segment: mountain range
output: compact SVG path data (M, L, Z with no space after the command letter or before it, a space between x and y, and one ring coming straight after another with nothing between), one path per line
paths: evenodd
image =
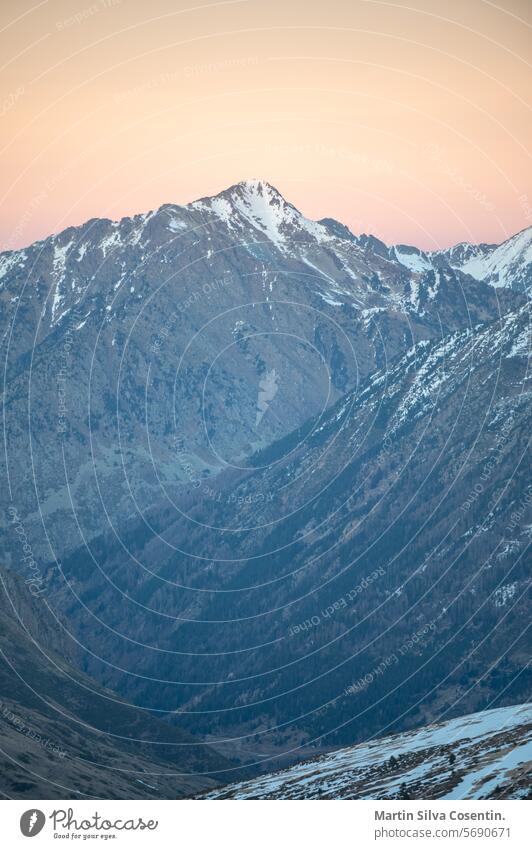
M389 247L373 236L356 236L335 220L309 221L266 182L247 181L184 207L166 205L155 211L116 222L98 218L19 250L0 254L0 329L4 367L4 467L10 499L24 512L38 538L39 553L46 558L74 548L100 531L105 526L139 514L165 491L170 499L197 478L214 474L288 434L356 386L360 380L419 342L495 319L526 301L522 291L531 281L532 227L497 248L461 245L458 249L428 253L403 245ZM267 415L257 418L257 396L260 380L270 380L278 374L275 397ZM485 279L481 279L482 257L486 256Z
M4 367L2 563L24 577L53 611L56 637L68 663L115 699L132 704L175 734L197 735L221 770L271 771L306 757L463 715L529 700L529 562L532 494L528 480L531 419L529 286L532 280L532 227L496 246L467 244L430 252L406 245L388 246L374 236L356 235L335 219L308 220L265 181L251 180L185 206L170 205L120 222L96 219L20 250L0 254L0 294ZM212 782L221 780L213 759Z

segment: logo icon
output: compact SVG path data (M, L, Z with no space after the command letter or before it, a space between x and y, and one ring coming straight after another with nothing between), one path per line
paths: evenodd
M46 818L43 812L38 809L30 809L22 814L20 821L20 830L25 837L33 837L40 833L45 824Z

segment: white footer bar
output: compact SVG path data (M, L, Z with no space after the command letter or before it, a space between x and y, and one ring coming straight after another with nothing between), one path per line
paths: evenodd
M406 801L402 802L376 801L170 801L3 801L1 811L3 845L11 847L31 845L35 847L85 845L128 847L179 847L207 849L306 849L384 847L447 847L455 849L490 846L521 847L532 845L530 830L531 807L529 801Z

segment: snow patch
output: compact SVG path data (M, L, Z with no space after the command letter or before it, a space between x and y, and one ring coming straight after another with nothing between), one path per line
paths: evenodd
M397 246L393 248L396 259L412 272L420 274L432 270L432 265L427 257L422 253L413 248L411 251L406 251Z

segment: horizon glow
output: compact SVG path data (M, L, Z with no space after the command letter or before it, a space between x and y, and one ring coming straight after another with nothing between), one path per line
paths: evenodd
M468 2L335 0L328 4L251 0L186 4L160 0L149 8L138 0L100 0L75 7L67 0L32 5L8 0L3 4L0 31L7 63L2 72L2 113L4 129L0 249L20 247L94 217L122 218L172 203L183 204L217 193L250 176L270 182L308 218L335 217L356 233L372 233L389 244L406 243L434 250L463 241L499 243L532 223L530 72L532 8L525 0L507 0L497 6L482 0Z

